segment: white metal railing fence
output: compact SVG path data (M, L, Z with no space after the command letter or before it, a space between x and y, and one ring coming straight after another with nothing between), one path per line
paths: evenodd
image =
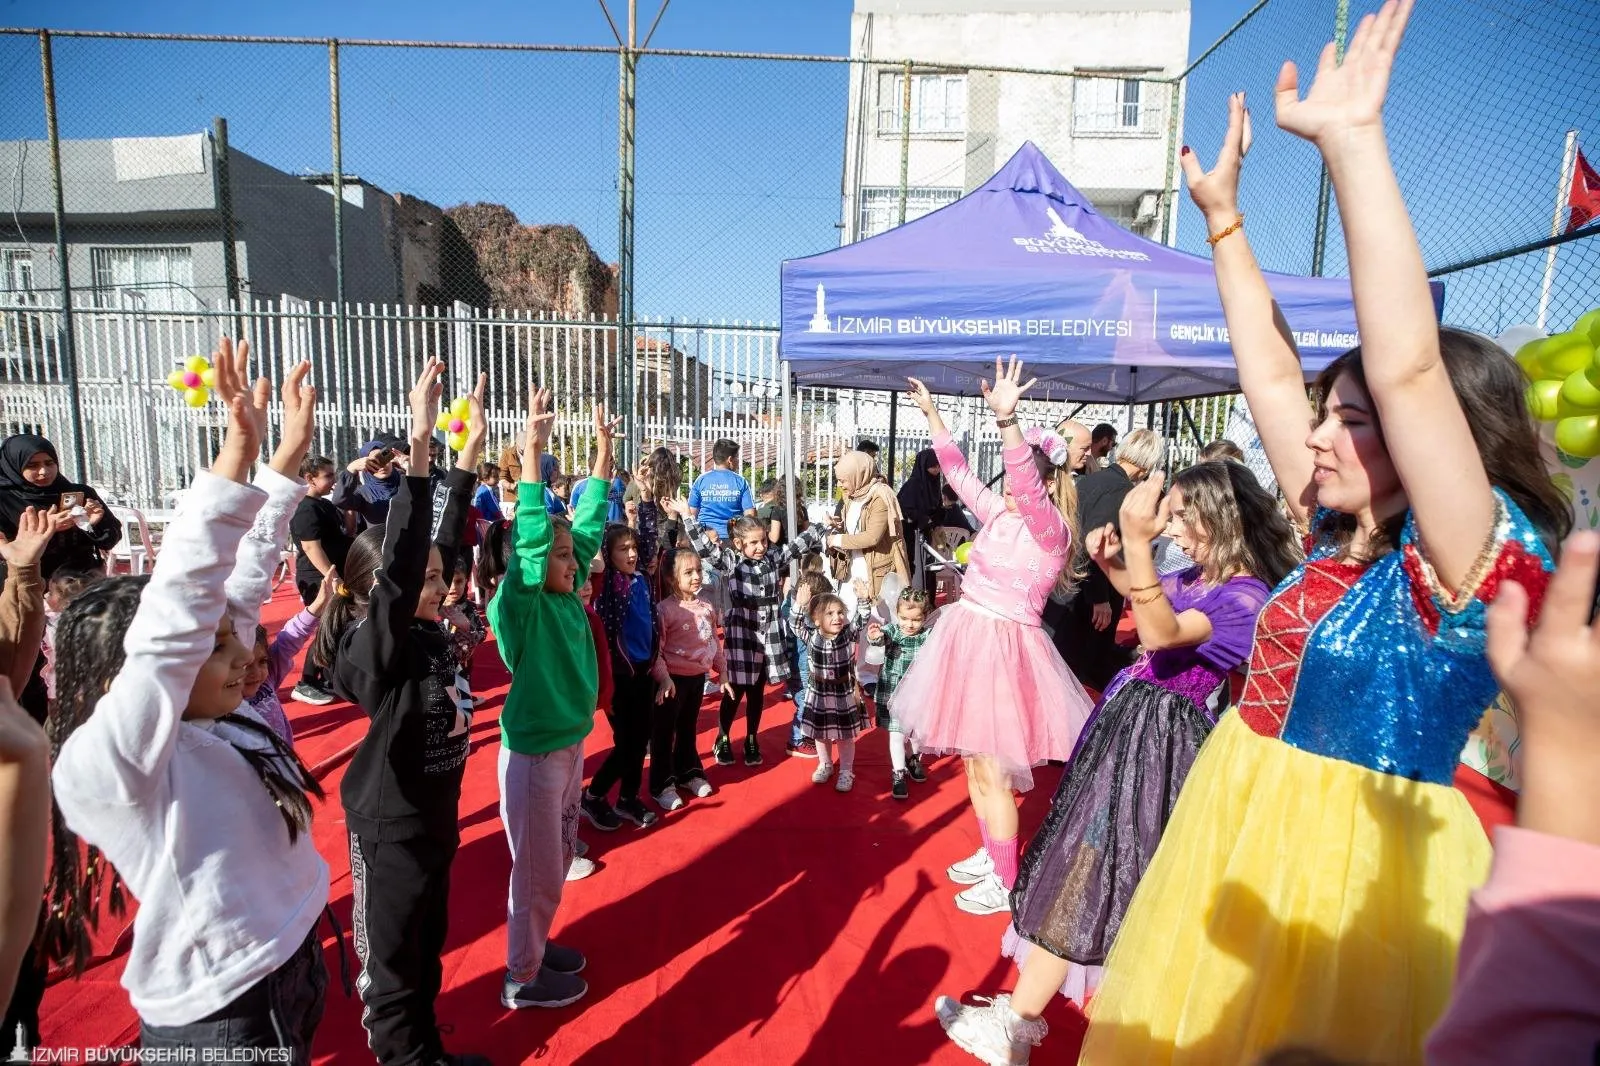
M539 313L353 304L343 308L286 298L254 301L233 309L190 312L154 311L130 299L117 308L73 307L73 334L87 478L109 501L147 509L167 506L211 460L225 430L220 407L190 408L166 378L190 356L209 354L223 333L247 337L257 353L257 367L277 389L286 366L311 359L323 407L315 449L343 464L358 442L381 433L403 433L408 423L406 393L424 358L438 354L450 363L448 395L466 394L480 372L488 374L489 461L520 438L529 388L535 380L554 391L559 415L552 448L567 473L587 470L593 404L614 400L619 332L615 321L556 319ZM741 470L755 484L781 473L782 370L774 326L751 322L680 323L647 321L634 326L633 457L664 443L684 458L686 478L706 467L714 440L727 437L740 444ZM63 316L47 294L0 305L0 433L40 432L58 445L66 471L77 470L67 361L60 340ZM929 441L926 421L904 395L805 386L795 389L795 458L809 498L828 498L834 491L831 461L866 438L888 445L891 405L897 405L892 463L898 480ZM1151 423L1173 442L1171 466L1187 465L1202 440L1222 435L1232 397L1211 397L1181 405L1079 406L1057 402L1024 403L1023 416L1051 425L1070 413L1086 423L1109 422L1121 432ZM999 470L999 439L979 397L943 397L940 409L980 475L991 476ZM341 328L346 341L342 358L336 340Z

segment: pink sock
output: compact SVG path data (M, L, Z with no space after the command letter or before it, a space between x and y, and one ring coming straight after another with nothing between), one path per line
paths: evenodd
M1007 890L1013 889L1018 870L1018 838L1014 836L1004 840L991 840L988 846L990 856L993 862L996 875Z

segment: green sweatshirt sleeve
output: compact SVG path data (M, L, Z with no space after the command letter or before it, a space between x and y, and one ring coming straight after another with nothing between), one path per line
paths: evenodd
M542 593L554 530L544 504L544 487L542 483L522 481L519 486L519 505L514 516L512 549L507 559L507 569L497 590L489 605L488 615L504 662L509 669L515 670L522 656L523 631L519 619L527 616L531 599Z
M607 480L591 477L587 481L573 517L571 534L579 569L578 583L587 582L593 560L601 546L609 504L608 493L611 485Z

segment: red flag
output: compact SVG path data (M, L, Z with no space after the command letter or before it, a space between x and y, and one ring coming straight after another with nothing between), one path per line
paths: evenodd
M1600 217L1600 175L1585 158L1582 151L1577 150L1573 178L1568 204L1570 211L1566 233L1572 233Z

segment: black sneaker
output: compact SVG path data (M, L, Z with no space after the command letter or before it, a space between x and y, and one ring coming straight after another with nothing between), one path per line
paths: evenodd
M509 974L504 978L501 999L502 1006L511 1009L536 1008L558 1008L567 1006L582 998L589 988L583 979L575 975L559 973L544 965L532 981L520 983L513 981Z
M580 806L581 812L594 828L602 831L609 832L617 830L621 823L616 811L605 798L593 796L586 791L581 795Z
M712 753L717 764L730 767L735 762L729 737L725 734L719 734L713 742Z
M292 700L313 706L325 706L334 703L336 698L333 694L315 685L303 682L295 686L291 693Z
M912 781L920 783L927 780L927 774L920 759L920 755L910 754L907 759L907 773Z
M586 965L586 959L582 953L576 949L564 946L552 941L547 940L543 960L543 968L565 975L573 975L582 971Z
M757 738L753 736L747 736L744 744L743 761L746 766L757 766L762 764L762 757Z
M653 812L647 809L641 800L636 797L619 798L614 809L616 815L633 823L642 828L651 826L658 820L658 816Z
M908 775L906 771L893 771L891 794L895 800L905 800L909 798Z

